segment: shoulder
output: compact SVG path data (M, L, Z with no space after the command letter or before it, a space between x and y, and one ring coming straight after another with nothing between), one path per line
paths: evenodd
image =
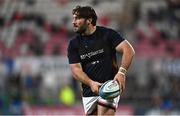
M111 28L101 26L97 26L98 31L104 33L108 34L109 35L116 34L120 34L120 32L118 32L115 30Z
M79 45L79 35L76 35L70 39L69 42L69 46L73 47L74 45L74 47Z
M105 27L101 26L97 26L97 30L101 32L107 32L111 30L110 28Z
M114 37L119 38L123 38L123 34L121 32L117 31L114 29L106 27L100 26L97 27L99 33L100 33L106 36L107 37L111 38Z

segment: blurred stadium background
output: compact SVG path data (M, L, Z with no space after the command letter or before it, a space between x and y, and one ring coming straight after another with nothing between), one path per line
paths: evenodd
M180 40L180 0L0 0L0 114L33 115L41 114L72 115L79 115L83 114L79 84L72 77L68 65L66 50L69 39L74 35L71 24L71 10L77 5L92 5L98 14L98 25L108 26L115 29L123 34L125 38L131 42L134 47L136 52L136 56L127 76L126 90L121 97L120 106L116 114L139 115L150 115L157 114L180 115Z

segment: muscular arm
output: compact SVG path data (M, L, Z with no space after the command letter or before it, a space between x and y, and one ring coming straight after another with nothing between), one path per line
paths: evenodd
M83 72L82 68L80 63L75 63L77 64L70 64L70 66L73 76L76 80L78 80L83 83L89 86L90 86L92 81L86 74L86 73Z
M127 71L133 59L133 57L135 54L135 52L133 48L130 43L126 40L125 40L119 44L116 48L116 51L120 53L122 53L122 58L120 66L121 67L125 68ZM117 73L114 78L115 81L116 79L121 86L122 90L126 89L125 88L125 75L121 74L122 73Z
M76 63L74 64L70 64L70 67L74 78L82 83L87 85L90 86L92 91L96 93L98 93L99 86L101 85L101 84L95 81L91 80L88 76L82 69L82 67L80 63Z
M116 51L122 53L122 56L121 67L125 68L127 71L132 61L133 57L135 54L135 52L133 48L130 43L126 40L125 40L119 44L116 48Z

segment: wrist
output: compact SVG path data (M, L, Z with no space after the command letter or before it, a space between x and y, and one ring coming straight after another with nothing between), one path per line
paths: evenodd
M120 74L124 76L126 75L127 71L125 68L121 67L120 67L118 71L118 74Z
M120 67L118 71L118 73L124 75L125 76L127 72L127 70L125 68L121 67Z
M90 80L89 81L89 86L91 87L92 86L94 81Z
M122 72L121 72L116 73L124 76L126 75Z

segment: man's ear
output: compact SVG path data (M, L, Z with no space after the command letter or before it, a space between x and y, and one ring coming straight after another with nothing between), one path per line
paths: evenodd
M90 19L87 19L88 24L91 24L92 22L92 18L88 18Z

